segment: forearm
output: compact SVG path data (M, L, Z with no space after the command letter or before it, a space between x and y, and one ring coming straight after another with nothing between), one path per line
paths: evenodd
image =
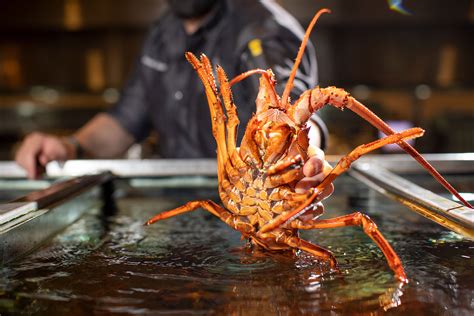
M124 153L134 142L134 138L111 116L105 113L102 113L97 115L83 127L74 134L74 136L86 154L95 158L115 158Z

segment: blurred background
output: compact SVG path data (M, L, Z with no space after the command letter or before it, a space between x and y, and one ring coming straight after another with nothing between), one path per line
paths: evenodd
M421 126L428 131L415 145L423 153L474 152L474 0L443 1L439 0L404 0L403 5L412 14L406 15L391 10L386 0L326 0L279 0L278 2L295 16L305 28L315 12L322 7L329 7L333 13L322 17L312 35L318 57L320 86L334 85L347 90L395 127ZM23 0L19 1L0 1L0 160L12 159L15 147L25 135L35 130L66 135L74 131L98 112L108 108L119 98L120 90L132 68L146 31L151 22L158 17L165 4L164 0ZM368 142L379 136L374 129L350 112L327 108L320 112L331 133L328 154L343 154L359 144Z

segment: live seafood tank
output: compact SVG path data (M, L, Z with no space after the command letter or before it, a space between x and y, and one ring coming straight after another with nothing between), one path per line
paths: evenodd
M128 161L121 167L104 161L120 179L106 173L70 180L57 190L56 179L37 182L23 181L15 173L1 182L0 203L24 196L14 202L23 207L34 201L37 211L46 210L42 214L2 229L2 265L0 269L0 314L88 315L93 314L151 314L284 315L317 314L378 314L386 311L390 314L413 315L472 315L474 286L474 243L469 239L419 215L403 203L407 198L369 177L378 175L376 165L387 168L409 180L445 196L444 190L406 158L367 160L354 169L352 176L346 174L335 181L335 193L324 201L326 218L360 211L370 215L401 258L409 279L409 284L398 283L381 252L360 227L305 231L301 233L304 238L331 250L339 261L339 271L330 271L327 266L307 254L270 253L250 250L238 233L210 214L201 210L178 216L146 227L142 224L154 214L167 210L194 199L209 199L219 201L215 178L210 174L215 166L212 161L201 165L151 164L141 173L141 167L130 166ZM439 159L433 155L435 165L444 167L448 180L472 202L474 189L474 171L472 155L453 162L450 156ZM47 172L53 177L90 171L86 162L68 166L51 166ZM472 235L472 222L461 224L461 231ZM389 186L399 177L394 174L385 183ZM96 162L91 169L99 170L104 167ZM188 172L201 174L194 177L182 174ZM25 226L22 233L8 234ZM182 175L174 175L173 168Z

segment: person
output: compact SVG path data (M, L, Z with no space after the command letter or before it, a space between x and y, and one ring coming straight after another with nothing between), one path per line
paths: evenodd
M37 132L27 136L16 154L16 162L24 168L30 178L38 178L48 161L74 159L84 154L96 158L108 158L120 156L133 144L144 140L153 128L159 135L159 156L166 158L192 158L215 157L216 144L211 132L211 122L203 87L197 75L184 57L184 52L189 51L197 55L204 53L211 59L212 63L221 65L230 79L253 68L272 69L276 76L280 95L288 77L305 31L293 17L273 1L235 0L167 0L169 9L152 25L132 75L122 92L119 102L108 113L100 113L70 137L59 137ZM245 126L255 108L255 99L258 87L258 78L253 76L233 86L233 93L241 125ZM305 90L316 86L317 70L314 47L309 43L298 72L291 98L296 98ZM320 150L304 167L305 178L298 186L306 188L320 180L325 154ZM324 147L324 124L318 123L312 130L315 135L310 136L312 143L318 147Z

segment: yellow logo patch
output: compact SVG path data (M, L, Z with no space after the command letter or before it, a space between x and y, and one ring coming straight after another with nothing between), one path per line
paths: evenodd
M262 50L261 40L259 39L252 39L248 44L248 46L252 55L252 56L256 57L262 54L263 48Z

